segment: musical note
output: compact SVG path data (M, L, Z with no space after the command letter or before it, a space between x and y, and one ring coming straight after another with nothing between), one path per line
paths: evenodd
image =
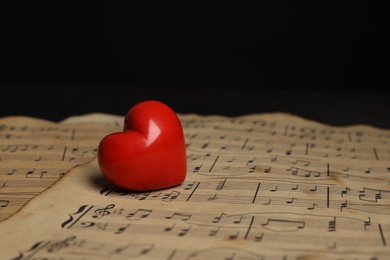
M205 149L209 146L209 142L205 143L201 146L201 149Z
M216 194L209 196L207 199L207 201L216 201L217 199L217 194Z
M13 170L5 174L8 175L12 175L18 171L15 169L13 169Z
M186 184L185 188L184 189L184 190L188 190L192 189L194 185L196 182L195 180L194 182Z
M310 166L310 161L298 159L292 162L292 164L293 164L305 166L308 167L306 166Z
M176 224L175 222L174 224L168 227L164 228L164 232L169 232L173 230L175 228Z
M328 231L331 232L335 232L336 230L336 217L334 217L333 220L329 221L328 226Z
M103 217L108 215L111 214L110 208L111 209L115 208L115 204L111 204L107 205L107 206L103 208L97 209L94 211L95 215L93 215L93 218L103 218Z
M222 190L225 185L225 184L227 180L227 179L226 177L223 181L219 181L217 185L216 190Z
M110 184L105 186L100 190L99 194L100 193L102 195L106 196L110 194L112 192L117 188L115 185Z
M149 247L145 248L144 248L140 251L140 255L143 256L148 254L154 249L154 245L150 245Z
M288 204L291 204L298 199L293 197L289 200L285 202Z
M126 232L126 229L132 224L127 224L127 225L119 227L115 232L115 234L120 234L124 232L125 230Z
M224 217L226 214L225 213L221 213L219 216L215 216L212 221L212 223L219 223L221 221L222 217Z
M128 219L135 220L143 219L149 217L153 210L147 209L138 209L134 212L128 213L126 218Z
M273 167L267 166L269 167L264 168L264 173L270 173L272 168Z
M166 219L177 219L182 221L186 221L190 220L190 219L192 215L190 214L188 214L175 212L170 216L167 216Z
M380 190L377 190L369 188L363 188L363 190L360 190L359 193L359 200L370 202L378 203L378 200L382 199L382 194Z
M249 160L248 160L246 165L252 164L256 159L257 158L253 158Z
M35 170L36 169L32 169L32 170L27 171L26 176L26 178L30 178L30 176L34 174Z
M87 228L95 226L96 224L95 222L87 221L82 221L81 223L80 221L80 226L85 227L83 228ZM100 228L103 230L106 228L104 227L105 228Z
M127 191L123 193L123 196L127 195L131 195L129 196L131 197L141 201L144 200L145 200L153 193L149 192L140 192L142 193L134 192Z
M65 248L69 247L71 242L73 242L76 238L76 236L70 236L63 240L49 244L48 249L47 247L47 252L52 253L56 252Z
M224 145L220 147L220 151L224 151L228 149L228 145Z
M269 190L272 192L273 192L277 191L278 187L277 185L273 188Z
M9 145L5 148L0 150L4 152L7 151L13 153L17 151L19 146L20 145ZM25 150L26 149L22 150L25 151Z
M348 207L348 202L346 199L346 201L340 204L340 211L344 210L343 209Z
M240 224L244 218L243 216L238 216L238 219L234 220L233 223L234 224Z
M267 219L266 223L261 224L261 226L265 229L276 232L286 232L299 231L300 229L304 229L306 225L304 221L297 220L281 219Z
M209 231L208 236L216 236L220 230L222 228L218 227Z
M248 173L252 173L255 172L256 168L256 166L253 166L249 168Z
M195 166L194 170L192 171L195 173L199 172L202 166L202 164L198 166Z
M263 231L260 235L254 236L254 242L261 242L263 240L264 236L264 232Z
M296 167L289 167L291 168L285 170L290 171L291 171L292 176L293 175L297 175L298 174L298 170L300 170Z
M240 233L238 230L237 232L233 232L235 233L229 235L228 239L231 240L236 240L240 234Z
M165 201L173 201L177 199L180 195L180 192L178 191L172 191L169 193L167 193L163 195L162 200Z
M371 219L369 216L367 221L364 221L364 229L366 232L367 228L367 227L371 226Z
M89 152L86 150L79 151L82 150L78 147L75 147L71 149L71 153L75 155L85 156L86 152L87 153Z
M187 235L187 233L191 230L192 226L191 224L189 227L181 229L181 230L178 235L180 237Z

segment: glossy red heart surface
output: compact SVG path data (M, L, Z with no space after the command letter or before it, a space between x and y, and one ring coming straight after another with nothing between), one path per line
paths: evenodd
M184 181L186 174L186 152L185 141L182 126L176 114L170 107L163 103L158 101L144 101L136 105L130 109L125 118L124 131L110 134L103 138L99 144L98 153L98 160L99 166L104 176L111 182L120 187L131 190L138 191L145 191L162 189L178 185Z

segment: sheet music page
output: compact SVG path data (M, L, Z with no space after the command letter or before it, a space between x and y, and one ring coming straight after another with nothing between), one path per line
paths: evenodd
M92 123L86 124L82 123L65 125L27 117L7 117L0 119L0 221L1 221L11 216L30 200L49 187L66 173L70 169L76 165L82 164L88 162L95 156L98 143L102 137L111 132L120 130L122 126L114 125L106 125L99 123Z
M185 134L187 149L187 178L181 185L167 189L149 192L134 192L121 189L111 184L103 177L95 160L72 169L69 173L12 217L0 223L0 250L2 258L25 259L209 259L384 259L390 255L390 188L390 131L365 126L337 127L327 126L286 114L263 114L231 118L215 116L179 115Z
M122 128L123 126L124 118L125 117L116 115L101 113L91 113L93 114L88 114L82 115L72 116L65 119L60 122L62 124L70 124L89 123L96 123L100 124L116 126Z

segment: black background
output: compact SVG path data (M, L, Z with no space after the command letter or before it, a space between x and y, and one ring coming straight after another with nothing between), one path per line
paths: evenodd
M389 19L385 7L374 1L346 3L322 1L302 3L271 1L252 1L256 3L217 1L146 2L129 4L105 2L81 3L58 2L32 3L0 3L1 52L0 71L1 97L0 116L17 115L27 115L53 120L60 120L68 116L94 112L103 112L123 115L137 102L149 99L161 100L180 113L239 115L250 113L273 112L286 112L334 125L369 124L390 129L389 74Z

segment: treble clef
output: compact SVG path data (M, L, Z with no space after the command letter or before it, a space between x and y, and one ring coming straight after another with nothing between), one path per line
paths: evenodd
M110 204L108 205L104 208L97 209L93 212L96 213L91 217L96 218L102 218L107 215L111 214L111 212L109 210L114 208L115 206L115 204Z

